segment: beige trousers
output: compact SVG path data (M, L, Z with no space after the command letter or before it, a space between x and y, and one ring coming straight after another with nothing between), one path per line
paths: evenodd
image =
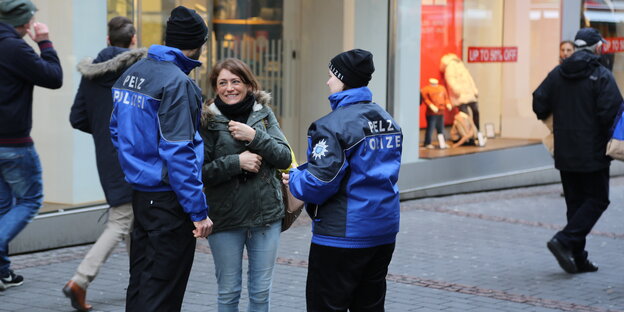
M100 268L108 258L120 241L125 240L128 253L130 249L130 236L133 220L132 204L128 203L123 205L115 207L111 207L108 211L108 219L105 229L82 261L72 279L76 283L83 288L86 289L89 285L96 277Z

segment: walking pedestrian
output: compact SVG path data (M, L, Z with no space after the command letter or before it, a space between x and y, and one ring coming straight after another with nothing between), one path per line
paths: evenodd
M42 204L43 194L41 164L30 134L32 126L32 102L34 85L57 90L62 86L62 71L59 59L49 38L49 30L45 24L34 21L34 14L38 10L30 0L2 0L0 4L0 65L0 278L0 291L10 287L22 285L24 276L16 274L11 268L8 245L26 226L37 213ZM40 50L39 56L23 38L27 34L38 46Z
M107 47L100 51L95 60L85 59L77 66L82 78L70 114L70 123L74 128L92 135L94 140L98 172L102 188L109 206L107 223L104 230L78 267L73 277L63 288L63 292L71 301L72 306L79 311L88 311L93 307L86 302L86 290L119 242L126 240L126 250L130 250L130 232L133 220L132 205L132 188L124 179L124 175L119 164L117 153L111 142L109 126L113 106L111 88L115 82L127 68L145 56L147 49L128 50L136 45L136 32L131 20L125 17L118 16L111 19L108 23Z
M313 235L310 248L306 292L307 311L384 311L387 271L394 250L400 215L398 181L402 149L402 133L400 127L382 107L372 101L372 93L367 86L374 71L373 56L369 51L354 49L339 54L330 61L328 86L331 93L329 99L332 112L316 121L308 129L309 150L307 163L283 175L283 180L294 196L306 202L306 209L313 221Z
M208 29L203 19L195 11L179 5L170 12L165 33L165 45L153 45L149 48L147 58L139 61L126 70L113 86L113 97L114 107L110 123L111 139L118 152L120 163L127 180L133 187L133 211L135 220L133 225L130 256L130 276L126 301L126 311L180 311L194 256L196 238L209 236L213 224L208 217L208 208L202 189L203 144L198 131L202 106L201 90L187 74L202 64L197 60L208 37Z
M552 114L553 118L554 148L555 167L559 170L567 209L567 223L563 230L557 232L547 245L563 270L568 273L596 272L599 267L589 260L585 248L587 236L609 204L609 170L611 158L605 155L606 145L610 137L610 127L623 100L612 73L599 62L603 39L598 31L592 28L583 28L578 31L575 37L575 52L560 65L554 68L540 85L533 93L533 109L538 119L543 120Z
M204 159L203 172L206 198L211 208L209 216L215 225L213 232L208 238L214 262L218 288L218 311L237 311L241 292L243 252L246 246L248 259L248 273L249 311L269 311L270 294L284 210L277 170L288 168L291 163L291 151L275 117L269 105L271 99L269 94L261 90L256 78L246 64L239 59L229 58L216 64L210 74L210 82L217 96L203 107L201 132L204 143Z

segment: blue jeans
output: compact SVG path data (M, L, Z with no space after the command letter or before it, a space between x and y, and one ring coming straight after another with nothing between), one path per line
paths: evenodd
M0 147L0 276L6 276L10 268L10 261L8 257L8 243L21 232L37 213L42 203L43 194L42 181L42 172L39 158L33 145L28 147Z
M258 312L269 311L270 293L281 229L281 220L267 226L237 229L214 233L208 236L209 241L215 266L215 272L218 284L218 312L238 311L238 305L241 292L243 247L247 246L248 264L248 284L249 302L248 311Z
M432 140L431 139L432 133L433 135L433 129L437 129L436 130L438 134L443 134L444 128L444 116L442 115L428 115L427 117L426 115L427 125L424 143L425 146L431 144Z

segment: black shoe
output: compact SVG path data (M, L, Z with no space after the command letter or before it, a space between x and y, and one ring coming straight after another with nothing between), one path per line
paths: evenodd
M594 272L598 271L598 269L599 269L597 265L591 261L587 259L585 259L585 260L582 264L576 263L576 264L578 271L577 273Z
M10 270L8 276L2 277L0 277L0 291L2 291L10 287L13 287L22 285L24 280L22 276L20 275L15 274L12 270Z
M570 273L577 273L578 269L575 263L571 250L562 245L557 238L552 238L547 244L548 248L557 260L560 266L565 272Z

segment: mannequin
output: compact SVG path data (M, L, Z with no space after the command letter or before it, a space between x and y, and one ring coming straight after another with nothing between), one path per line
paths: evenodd
M448 53L442 57L440 67L441 72L444 74L444 78L446 83L451 101L453 105L458 107L459 110L471 116L475 125L479 130L479 113L477 99L478 101L478 90L470 73L464 64L464 62L456 55L452 53Z
M444 144L444 110L446 109L451 110L452 108L446 89L446 88L440 85L437 79L431 78L429 80L429 84L421 89L421 94L423 99L423 103L427 106L426 116L427 124L424 145L427 148L435 148L431 143L431 138L434 127L436 130L439 138L440 148L446 148L446 144Z
M454 144L450 147L455 148L464 145L478 145L478 132L476 126L471 118L465 113L461 111L458 111L454 118L453 125L450 132L451 139Z

